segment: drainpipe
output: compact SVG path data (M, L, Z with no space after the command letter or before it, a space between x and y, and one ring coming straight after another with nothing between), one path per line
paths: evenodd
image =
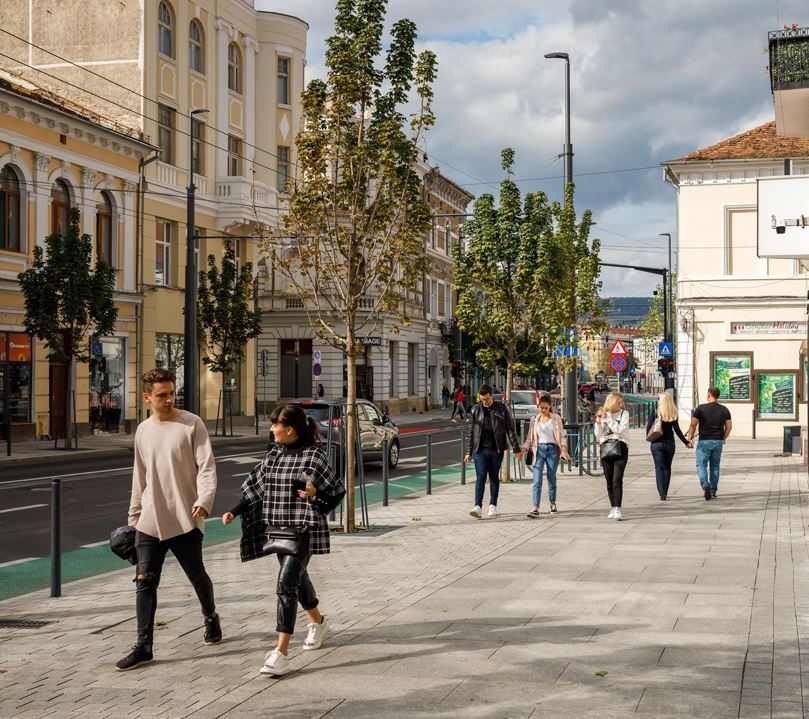
M161 151L157 149L151 157L139 159L139 176L137 196L136 219L136 236L137 248L136 271L136 291L142 300L136 306L136 338L137 344L136 361L135 396L137 397L141 394L138 390L142 373L143 317L143 243L144 225L143 218L144 208L145 176L144 171L146 166L160 158ZM136 421L139 425L141 421L141 402L136 400Z

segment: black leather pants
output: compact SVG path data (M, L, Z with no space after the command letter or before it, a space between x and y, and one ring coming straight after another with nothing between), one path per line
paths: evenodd
M297 555L278 555L279 571L276 590L277 598L277 622L276 631L290 634L294 633L298 602L305 611L318 607L318 600L307 570L311 555L307 540Z

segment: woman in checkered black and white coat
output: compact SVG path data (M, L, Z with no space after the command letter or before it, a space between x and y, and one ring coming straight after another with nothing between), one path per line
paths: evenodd
M223 522L228 525L237 516L242 515L243 535L241 550L242 562L262 556L266 526L289 527L306 527L299 552L292 555L277 555L280 566L277 582L277 647L267 653L260 673L279 677L289 672L288 650L290 638L294 631L298 602L310 618L303 650L319 649L328 631L327 619L318 609L318 598L308 574L308 565L312 555L330 553L329 530L326 515L339 501L345 493L341 480L334 475L326 454L319 446L319 429L314 420L306 415L300 406L287 405L275 409L270 417L271 429L276 442L260 465L256 466L242 485L242 498L238 505L223 515ZM302 479L302 474L308 478L304 489L295 489L294 481Z

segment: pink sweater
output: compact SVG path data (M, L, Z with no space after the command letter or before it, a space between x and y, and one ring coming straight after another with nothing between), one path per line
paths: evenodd
M534 453L536 457L537 447L537 439L536 424L539 420L539 415L536 415L531 418L527 436L523 445L522 450L531 449ZM564 430L561 416L555 413L551 412L550 417L554 433L555 442L560 449L565 446L564 439Z
M204 521L203 517L191 518L193 506L200 506L210 514L213 505L217 483L215 462L207 429L199 416L181 410L179 415L167 421L161 421L154 416L139 425L135 434L133 480L128 523L142 533L164 540L186 533L196 528L204 533Z

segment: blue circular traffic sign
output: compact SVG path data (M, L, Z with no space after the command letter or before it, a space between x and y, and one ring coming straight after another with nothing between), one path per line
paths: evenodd
M626 358L622 355L613 355L610 361L610 365L614 372L620 373L626 370L627 364Z

